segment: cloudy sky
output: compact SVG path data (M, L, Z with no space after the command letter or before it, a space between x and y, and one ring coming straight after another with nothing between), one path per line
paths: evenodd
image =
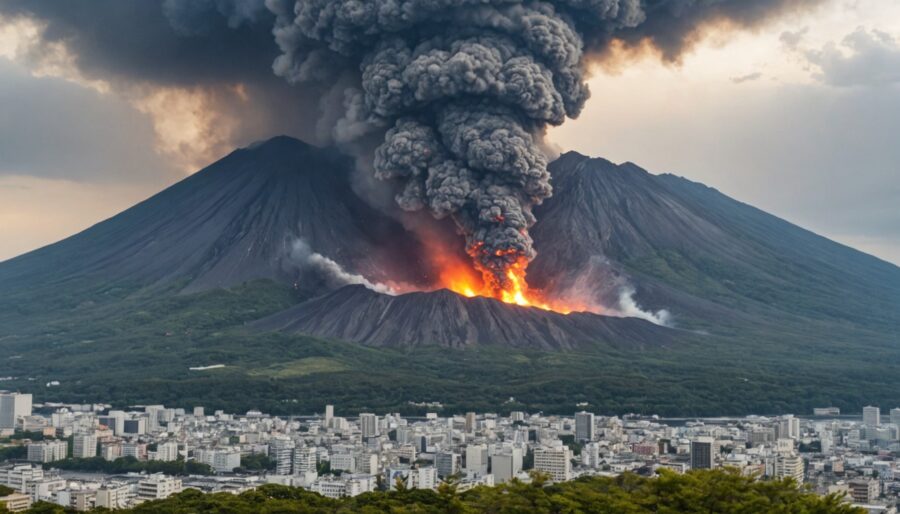
M750 31L711 30L676 62L664 62L650 52L597 64L590 82L593 95L581 117L551 131L550 138L560 148L620 161L632 161L654 172L670 172L695 180L833 239L900 265L900 2L880 0L824 0L818 8L792 11ZM309 125L291 121L309 113L302 93L272 75L268 57L250 74L231 76L230 60L216 61L223 48L207 49L212 57L196 54L210 67L158 65L157 54L180 55L201 50L172 47L144 54L117 48L105 19L89 20L97 25L79 33L39 7L25 8L23 0L11 0L0 8L0 261L68 236L128 207L239 146L282 132L310 140ZM237 52L247 51L256 35L228 20ZM139 27L148 33L155 29L150 20ZM142 2L143 8L160 8L151 2Z

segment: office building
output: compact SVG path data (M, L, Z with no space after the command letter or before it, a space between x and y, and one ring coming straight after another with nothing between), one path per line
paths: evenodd
M467 412L465 418L465 432L470 434L476 431L476 412Z
M699 437L690 442L690 447L691 469L712 469L714 465L713 447L714 441L712 437Z
M359 424L363 439L364 438L374 437L378 435L378 418L375 414L369 413L361 413L359 417Z
M32 395L12 392L0 392L0 430L8 430L15 429L20 419L27 417L32 415Z
M880 425L880 408L876 406L867 406L863 408L863 424L869 426L876 426Z
M459 471L459 463L460 455L452 452L440 452L435 454L435 467L439 477L444 478L454 475Z
M900 408L894 408L890 410L890 423L896 425L900 426Z
M593 441L595 437L595 417L593 413L583 412L575 413L575 438L579 441Z
M465 469L470 472L478 473L483 475L487 473L488 465L488 450L486 445L482 444L474 444L466 447L465 456Z

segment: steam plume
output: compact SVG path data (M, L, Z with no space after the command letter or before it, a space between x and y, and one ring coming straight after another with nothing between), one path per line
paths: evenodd
M370 290L389 295L397 295L396 291L388 285L372 282L360 275L347 272L335 261L314 251L304 239L296 239L292 245L290 256L293 262L299 266L301 270L312 272L331 283L332 287L339 287L349 285L362 285Z

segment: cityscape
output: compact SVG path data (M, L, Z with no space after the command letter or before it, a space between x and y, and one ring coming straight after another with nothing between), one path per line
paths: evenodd
M444 482L453 482L459 491L516 481L529 482L538 472L553 484L590 476L615 476L628 473L654 477L662 468L679 474L698 469L729 469L759 480L792 478L797 487L806 487L821 495L836 494L871 513L896 513L900 490L900 407L883 416L879 407L863 406L861 417L844 415L836 408L815 409L811 416L749 416L738 418L675 419L639 416L610 416L584 411L565 417L513 411L506 415L471 412L449 416L430 413L423 417L368 413L339 416L331 404L321 414L284 418L253 411L242 414L151 405L119 410L103 404L34 404L32 394L0 393L0 456L0 485L14 491L0 499L9 511L26 510L39 501L82 511L125 508L192 489L239 494L269 483L303 488L329 498L346 498L377 490L436 489Z

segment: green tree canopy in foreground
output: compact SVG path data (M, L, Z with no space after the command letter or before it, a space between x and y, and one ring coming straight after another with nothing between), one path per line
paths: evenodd
M204 494L195 490L189 490L165 500L149 502L123 512L184 514L200 512L213 513L302 513L367 514L386 513L492 513L499 514L532 513L576 514L711 513L757 514L762 513L797 514L855 514L864 512L845 503L836 495L821 497L797 487L793 481L757 481L730 470L696 471L681 475L663 470L658 478L653 479L627 474L614 478L593 477L547 486L543 477L538 476L529 484L516 481L496 487L481 487L459 494L454 486L443 485L439 491L405 489L394 492L376 492L340 500L332 500L301 489L269 484L238 496L226 493ZM66 512L61 509L43 512Z

